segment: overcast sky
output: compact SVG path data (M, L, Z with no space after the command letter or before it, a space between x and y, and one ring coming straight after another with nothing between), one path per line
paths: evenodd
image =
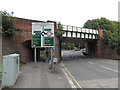
M22 18L37 20L45 21L49 20L56 21L60 21L62 24L69 25L77 26L82 27L85 22L90 19L96 19L102 17L106 17L108 19L118 21L118 4L119 0L1 0L0 5L0 11L7 10L5 11L9 12L9 13L13 11L14 12L14 16Z

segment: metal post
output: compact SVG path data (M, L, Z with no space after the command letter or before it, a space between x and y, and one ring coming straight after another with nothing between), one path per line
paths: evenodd
M50 66L49 68L50 70L53 66L53 57L52 48L50 48L51 54Z
M34 69L36 66L36 46L34 49Z
M51 48L51 68L53 65L53 58L52 47Z

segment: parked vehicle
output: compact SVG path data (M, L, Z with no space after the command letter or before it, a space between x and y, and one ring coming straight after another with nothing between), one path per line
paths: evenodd
M88 56L88 52L87 52L85 47L82 51L82 53L84 56Z

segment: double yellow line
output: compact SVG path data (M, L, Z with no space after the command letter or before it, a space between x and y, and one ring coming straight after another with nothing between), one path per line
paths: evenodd
M82 90L82 87L80 85L73 76L68 70L62 62L61 63L62 68L63 67L67 74L69 74L69 75L77 88L81 88L81 90Z

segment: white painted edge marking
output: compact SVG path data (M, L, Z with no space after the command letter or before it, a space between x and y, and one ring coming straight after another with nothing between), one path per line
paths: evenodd
M107 63L114 64L119 64L111 61L109 61L109 62L101 60L95 60L98 61Z
M72 75L68 70L62 62L61 65L64 68L64 70L67 75L69 77L68 75L69 74L73 80L74 80L78 87L81 88L81 90L82 90L82 87L78 83L75 78ZM73 83L74 85L76 85ZM69 73L67 74L67 73ZM75 86L77 88L77 87ZM67 72L66 72L67 71ZM71 80L71 79L70 79ZM73 82L73 81L72 82ZM75 88L74 89L75 89Z
M72 88L76 88L76 87L72 81L67 74L63 68L62 71L66 77L67 80Z
M103 68L113 71L117 73L120 73L119 71L115 70L112 69L104 66L101 66L101 68Z

